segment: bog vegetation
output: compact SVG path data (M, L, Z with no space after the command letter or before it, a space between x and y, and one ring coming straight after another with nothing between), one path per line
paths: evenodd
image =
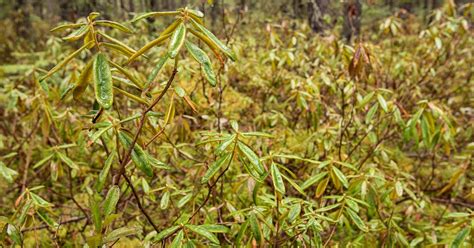
M18 19L5 19L1 48L3 64L0 68L0 247L214 247L225 246L265 247L472 247L474 227L473 138L474 67L473 4L446 1L422 16L402 9L380 10L380 3L355 1L355 11L339 17L326 13L315 17L315 10L322 1L308 1L311 11L309 21L280 14L271 17L264 8L254 11L242 0L243 7L220 3L221 14L208 19L202 10L211 8L209 4L130 14L128 19L117 19L94 11L53 28L41 21L32 21L31 37L11 35ZM346 8L338 3L331 8ZM41 33L46 27L51 33Z

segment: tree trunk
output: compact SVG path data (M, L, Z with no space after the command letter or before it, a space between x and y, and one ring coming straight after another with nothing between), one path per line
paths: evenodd
M360 0L349 0L344 2L343 6L344 24L343 22L342 36L347 42L351 42L351 40L359 35L361 26L361 22L362 6Z
M317 33L321 33L325 30L325 26L323 18L328 6L328 0L310 0L308 3L308 20L309 24L313 31Z

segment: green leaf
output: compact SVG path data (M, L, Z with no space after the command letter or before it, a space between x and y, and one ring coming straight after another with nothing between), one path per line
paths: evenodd
M165 229L156 235L154 239L155 242L159 242L160 241L164 238L175 232L177 230L181 228L181 226L172 226L172 227Z
M153 176L153 170L148 160L148 156L147 155L144 151L139 144L135 143L131 156L132 156L132 160L137 167L148 176ZM119 139L123 146L128 150L132 143L132 138L123 132L119 132L118 135Z
M181 244L184 234L183 230L180 230L173 240L173 241L169 247L172 248L181 248Z
M112 152L106 160L102 169L98 177L96 184L96 188L97 192L101 192L105 183L106 180L112 164L114 160L114 152Z
M97 102L104 108L108 109L112 106L113 102L113 86L111 73L110 69L109 64L105 55L99 52L96 57L93 64L93 76L95 88L95 94Z
M70 41L75 41L79 39L86 34L89 30L89 25L84 25L82 26L67 36L62 38L63 40Z
M106 125L95 132L94 133L91 137L89 144L92 144L96 142L101 136L113 127L113 126L111 122L105 122Z
M69 61L71 60L81 52L85 49L89 47L90 44L93 44L93 41L91 41L86 44L85 44L77 50L64 59L50 70L47 74L42 77L41 77L39 81L41 82L52 75L58 71L63 67L68 64Z
M186 49L189 51L192 56L197 62L201 64L202 71L206 79L210 84L210 85L215 86L217 81L216 80L216 76L213 70L211 61L210 60L207 54L196 45L190 42L186 41L185 44Z
M122 237L131 236L129 235L137 234L138 230L139 229L135 228L122 227L117 229L116 229L107 234L104 239L104 243L111 242L116 240Z
M295 221L300 215L301 211L301 205L299 204L295 204L290 210L288 216L288 221L291 223Z
M68 157L63 153L58 151L56 153L59 158L72 169L77 170L79 170L79 168L76 163L75 163Z
M275 163L272 163L271 166L271 172L273 184L276 190L282 194L285 194L285 186L280 172Z
M142 19L150 17L165 16L173 16L179 14L179 11L165 11L161 12L149 12L140 14L134 17L131 22L136 22Z
M346 177L337 167L333 166L332 165L332 170L337 178L342 184L343 186L347 188L349 185L348 186L348 181Z
M171 37L169 45L169 49L168 54L170 58L175 58L175 57L178 53L184 43L186 34L186 28L184 24L180 23L176 29Z
M235 141L236 135L237 134L234 134L230 136L221 143L220 143L218 147L216 147L215 152L216 155L220 155L223 151L224 152L227 147Z
M262 239L260 227L259 227L257 219L255 214L253 212L251 215L250 213L249 221L250 225L253 235L253 236L257 242L258 243L260 244Z
M116 206L120 197L120 189L117 185L113 185L109 190L107 194L106 198L103 204L103 210L104 216L107 216L111 214L115 211Z
M165 191L163 195L160 202L160 208L163 209L163 210L168 208L170 196L170 192L169 191Z
M147 87L154 81L161 70L169 58L168 53L167 53L162 57L160 58L155 67L150 74L147 80L146 86L144 87Z
M177 206L178 208L182 208L185 204L191 200L192 196L192 194L188 194L184 196L178 201Z
M239 151L245 155L245 157L247 157L253 166L254 169L261 175L265 174L265 171L259 159L252 149L245 144L239 141L238 144Z
M219 244L219 241L216 236L204 228L194 225L186 225L186 228L190 230L195 233L204 237L210 241L216 244Z
M159 37L152 41L148 43L140 49L133 54L127 61L126 64L128 64L141 55L153 47L161 44L168 39L171 35L172 34L169 34L165 35L160 35Z
M204 224L199 226L202 228L203 228L212 233L227 233L231 230L229 228L223 225L211 224Z
M465 240L468 236L471 231L471 229L470 227L466 227L459 232L458 232L451 244L451 247L453 248L457 248L462 247L463 244Z
M102 229L102 218L100 210L98 197L95 197L93 194L89 200L90 204L92 221L94 223L95 231L96 233L100 233Z
M219 170L231 157L232 155L232 153L228 153L221 156L221 157L209 166L209 168L201 180L201 183L207 183Z
M97 20L99 21L95 21L95 24L99 26L104 26L113 28L126 33L133 33L133 30L132 30L124 25L120 23L112 21L106 20Z
M40 207L48 207L54 205L48 202L38 195L30 191L29 194L31 198L32 199L34 204Z
M321 172L311 177L301 184L301 189L304 190L308 188L314 184L318 182L322 179L327 175L327 172Z
M62 24L57 26L54 28L49 31L51 32L56 32L61 31L72 28L77 28L86 25L86 23L65 23L67 24Z
M50 160L54 155L54 153L50 154L45 157L39 161L35 164L34 164L32 168L35 169L41 166Z
M236 57L232 50L230 49L223 43L213 34L207 29L203 26L195 21L194 19L190 19L193 25L205 36L216 46L229 58L233 61L237 60L236 59Z
M352 220L355 225L361 230L365 232L368 232L368 228L367 227L360 217L359 217L357 213L356 213L352 210L349 208L345 208L346 212Z
M14 178L14 177L18 175L18 172L7 167L6 167L4 163L0 161L0 175L8 181L6 182L12 183Z
M36 212L39 217L49 226L55 228L59 226L54 220L50 218L46 211L45 211L42 209L38 209Z
M388 110L387 104L383 96L379 94L377 95L377 99L381 107L384 111L385 112L386 112L387 114Z

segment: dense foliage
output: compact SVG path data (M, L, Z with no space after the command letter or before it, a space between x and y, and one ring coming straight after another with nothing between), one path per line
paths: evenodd
M16 65L0 66L0 157L0 246L85 246L92 247L213 246L382 247L435 246L472 247L474 227L473 138L474 67L473 4L457 6L448 0L445 5L431 13L429 25L425 25L412 13L398 12L362 31L355 43L349 44L337 38L336 31L316 36L303 21L283 17L272 21L246 20L243 14L227 17L228 25L219 32L211 32L200 11L189 8L140 14L123 23L107 20L95 12L72 23L65 23L53 29L44 52L16 55Z

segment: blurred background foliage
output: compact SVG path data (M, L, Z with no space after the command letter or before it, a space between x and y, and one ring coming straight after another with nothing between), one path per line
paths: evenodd
M145 150L154 158L153 178L129 166L127 170L145 208L159 227L160 234L152 228L140 211L129 186L120 184L122 195L115 210L104 216L101 243L120 247L172 245L204 246L236 244L251 247L263 246L422 247L429 246L472 247L474 224L473 142L474 104L474 4L470 1L349 0L345 1L311 0L274 1L172 1L128 0L72 1L32 0L12 1L0 0L0 113L2 117L0 124L0 224L2 245L49 246L77 246L97 244L97 228L91 220L94 207L113 193L111 175L106 176L106 185L96 194L96 185L111 150L123 151L113 132L91 122L99 109L90 86L81 98L75 99L71 93L92 52L86 50L41 85L36 79L82 45L65 41L48 31L57 24L82 21L92 10L102 13L101 18L120 22L134 30L133 35L110 29L109 34L137 50L155 38L171 21L169 17L130 23L133 17L142 12L173 10L185 6L203 11L205 25L236 53L238 61L222 63L217 56L211 55L218 83L217 87L210 87L191 56L181 58L171 91L149 121L138 143L144 146L160 129L163 134ZM140 113L143 102L115 92L115 107L98 121L103 124L108 121L133 134L138 122L115 123ZM154 47L142 58L127 67L136 78L145 82L167 47ZM152 100L114 71L117 87L147 101ZM219 167L223 177L210 175L208 186L201 180L220 158L229 162L229 168ZM154 95L173 73L171 66L166 66L156 79L150 94ZM125 62L128 56L110 52L112 61ZM243 148L222 147L231 141L246 146L251 152ZM111 173L118 170L118 165L112 164ZM255 173L258 168L264 168L264 174Z

